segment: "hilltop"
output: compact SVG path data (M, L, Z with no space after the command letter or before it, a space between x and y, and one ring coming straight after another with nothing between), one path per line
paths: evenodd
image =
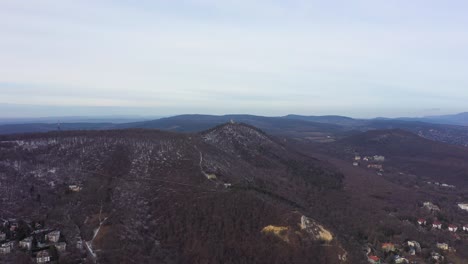
M89 246L87 253L89 259L94 253L100 263L119 263L131 259L140 263L241 263L245 262L266 263L283 263L293 259L307 259L313 262L342 263L334 252L348 255L348 259L360 258L349 244L330 236L335 227L316 219L325 208L318 203L311 204L310 200L326 199L329 191L341 190L342 175L332 169L325 163L315 160L284 147L273 138L253 127L241 124L226 124L201 133L183 134L151 130L76 131L3 137L0 143L1 152L0 163L1 186L7 186L10 191L1 193L3 217L42 221L62 231L70 249L81 239ZM321 227L330 247L320 248L321 241L313 226ZM302 216L310 217L310 230L299 226ZM71 184L81 186L78 192L68 190ZM76 259L80 252L73 251ZM269 232L278 229L282 232Z

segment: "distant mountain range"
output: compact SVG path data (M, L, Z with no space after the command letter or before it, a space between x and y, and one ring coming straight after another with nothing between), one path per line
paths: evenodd
M431 116L420 118L399 118L400 120L413 121L419 121L431 123L444 124L459 125L464 126L468 126L468 112L464 112L464 113L455 114L451 115Z
M250 115L180 115L171 117L133 122L112 122L107 119L98 120L104 122L65 122L60 124L43 122L19 124L8 124L0 125L0 134L32 133L37 132L80 130L99 130L140 128L147 129L154 129L181 132L199 132L230 121L248 124L259 128L270 134L291 139L318 142L331 142L346 136L365 131L384 129L402 129L432 140L459 145L468 146L468 126L454 125L455 121L461 124L468 113L458 115L420 118L407 118L387 119L383 118L369 119L357 119L341 116L312 116L290 115L279 117L270 117Z

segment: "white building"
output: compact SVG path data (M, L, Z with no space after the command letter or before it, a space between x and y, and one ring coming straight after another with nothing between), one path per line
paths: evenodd
M468 203L462 203L458 204L458 205L460 209L468 211Z
M11 247L7 245L3 244L5 245L1 245L0 248L0 254L7 254L11 252Z
M19 242L19 247L23 249L30 250L31 250L32 247L33 237L28 237L24 239Z
M385 161L385 157L383 156L377 155L376 154L373 158L374 161L379 162L383 162Z
M449 225L448 230L451 232L457 232L458 228L457 226L453 225Z
M438 221L434 221L436 222L433 222L432 226L434 227L432 228L441 229L442 227L442 223Z
M49 254L48 250L45 250L38 252L36 256L36 262L39 263L47 263L51 261L50 252Z
M45 235L46 242L47 241L55 243L59 241L60 235L60 231L53 231Z

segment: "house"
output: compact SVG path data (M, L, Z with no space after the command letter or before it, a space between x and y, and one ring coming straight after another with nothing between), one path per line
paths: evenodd
M353 166L359 166L359 163L357 162L353 162Z
M458 204L458 206L460 209L468 211L468 203L462 203Z
M443 261L444 259L444 257L438 253L436 252L432 252L431 255L431 257L433 260L440 261L438 260Z
M405 263L409 263L408 259L402 257L398 255L397 254L394 258L395 263L398 264Z
M231 188L232 186L232 184L230 183L224 183L224 187L227 188Z
M83 241L80 239L79 239L76 244L76 248L80 250L84 249L83 248Z
M33 237L28 237L24 239L19 242L19 247L23 249L30 250L31 250L33 242Z
M442 250L447 250L445 251L449 250L449 247L447 243L438 243L436 244L437 248L438 248Z
M56 230L58 231L53 231L45 235L45 240L51 242L55 243L59 241L60 235L60 231Z
M436 205L435 205L431 202L424 202L423 205L423 207L429 210L434 212L435 211L440 211L440 208Z
M422 251L421 250L421 247L419 242L415 241L407 241L408 246L412 249L413 249L418 252Z
M434 221L432 225L433 228L440 229L442 228L442 223L438 221Z
M373 158L374 161L379 162L383 162L385 161L385 157L383 156L377 155L376 154Z
M457 226L451 224L451 225L448 226L448 230L451 232L457 232L458 228Z
M14 247L14 243L13 241L9 241L9 242L2 243L0 246L0 253L3 254L7 254L11 252L11 251Z
M57 251L62 252L66 251L66 243L64 242L60 242L55 244L55 249L56 247Z
M10 246L6 244L2 244L0 247L0 254L9 254L11 252L11 248Z
M356 161L360 161L361 160L361 156L355 156L354 160Z
M82 189L82 187L78 185L70 185L68 186L70 191L76 192L80 192Z
M50 254L48 250L43 250L39 252L38 252L36 256L36 262L39 263L47 263L51 261L51 259Z
M372 256L368 256L368 262L372 264L380 264L381 262L379 257L371 255Z
M468 224L465 224L463 227L464 232L465 231L468 231Z
M395 245L392 243L383 243L382 246L382 250L386 252L390 252L395 251Z
M14 223L10 224L10 231L12 232L16 232L16 231L18 227L18 223Z
M421 218L419 219L417 220L419 221L417 221L419 225L426 225L427 223L427 221L425 219Z
M6 234L2 232L0 232L0 241L4 241L6 238Z
M369 163L368 168L378 169L382 170L383 168L384 167L380 164L370 164Z
M365 161L369 161L369 157L364 157L363 160Z
M416 250L414 248L410 248L409 253L409 255L413 256L416 255Z

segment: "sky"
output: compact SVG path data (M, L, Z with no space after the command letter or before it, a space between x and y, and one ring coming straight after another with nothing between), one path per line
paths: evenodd
M325 1L303 0L182 0L161 1L157 0L79 0L0 0L0 117L25 117L81 115L135 115L164 116L188 113L213 114L244 113L272 116L291 114L317 115L336 114L358 117L387 117L436 115L468 111L468 2L464 0L329 0Z

